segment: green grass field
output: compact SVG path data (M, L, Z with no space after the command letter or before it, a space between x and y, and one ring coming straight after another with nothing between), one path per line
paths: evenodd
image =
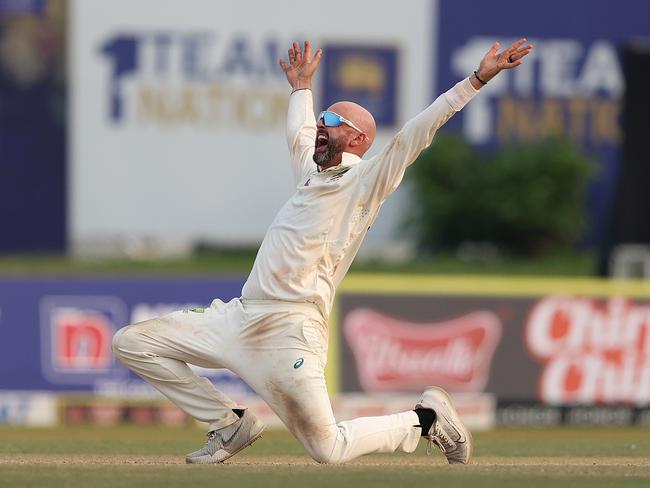
M186 258L141 260L122 258L88 259L76 260L62 256L48 255L0 255L0 276L5 277L15 276L52 275L127 275L131 274L160 275L223 275L246 276L250 272L257 249L196 253ZM584 252L569 253L533 258L504 256L500 259L489 261L463 261L452 255L446 254L404 262L396 263L356 260L350 271L361 272L439 274L457 274L551 276L593 276L596 270L596 257L594 253Z
M269 431L252 446L222 465L198 466L184 464L184 453L194 450L202 443L202 431L197 428L183 428L122 426L118 427L76 427L49 429L0 428L0 487L50 486L57 487L111 487L118 486L185 487L230 486L243 488L252 487L402 487L431 486L442 487L589 487L650 486L650 432L639 428L615 429L599 428L525 429L503 429L475 434L475 455L471 466L447 466L439 452L426 457L424 440L415 454L387 454L366 456L343 466L319 465L312 461L297 442L286 431Z

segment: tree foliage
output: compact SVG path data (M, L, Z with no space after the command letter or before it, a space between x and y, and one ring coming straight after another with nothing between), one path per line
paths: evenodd
M493 244L504 250L518 254L537 255L564 248L574 243L583 231L586 219L585 204L586 189L595 167L592 161L566 140L552 139L533 144L506 147L493 154L479 153L463 140L456 137L440 135L408 171L408 178L413 188L411 210L406 222L414 232L421 249L431 251L455 248L464 242L476 242Z

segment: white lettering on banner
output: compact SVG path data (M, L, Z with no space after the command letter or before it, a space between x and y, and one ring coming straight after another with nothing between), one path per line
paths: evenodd
M344 320L343 331L355 357L361 384L366 391L416 390L433 383L458 391L481 391L487 382L492 356L500 338L501 322L496 315L488 311L475 312L456 319L433 323L417 324L391 318L371 310L358 309L349 313Z
M611 298L604 304L592 299L564 296L550 296L539 301L532 310L525 327L525 340L530 353L544 363L539 384L539 393L541 400L554 404L585 403L625 403L646 404L650 402L650 304L636 305L621 297Z
M467 378L471 376L471 356L473 350L470 344L462 338L453 339L446 343L426 349L409 349L385 336L373 335L368 338L368 361L366 365L368 372L376 376L380 376L386 371L394 371L401 375L410 376L429 376L435 374Z
M504 72L494 79L483 89L484 94L475 100L464 109L463 132L473 143L485 143L495 139L503 142L515 139L528 140L561 133L567 135L577 142L587 142L599 144L618 144L620 137L620 100L624 87L623 75L615 44L607 40L597 40L587 44L573 39L532 39L535 48L518 69ZM452 52L452 70L459 76L465 76L473 71L484 54L491 46L495 37L474 37ZM501 45L506 45L514 40L504 39Z
M579 42L573 41L549 41L544 43L540 46L536 46L537 52L537 59L539 66L539 72L540 92L548 96L567 98L575 95L577 82L576 81L577 65L580 57L583 53L583 49Z
M624 80L616 47L612 43L602 40L594 43L588 53L583 67L581 76L578 82L578 86L581 91L585 93L596 93L599 89L613 97L620 97L624 89Z

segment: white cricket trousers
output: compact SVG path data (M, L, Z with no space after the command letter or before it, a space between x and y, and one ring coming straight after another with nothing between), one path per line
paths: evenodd
M268 404L315 460L322 463L342 463L368 453L401 451L414 452L421 435L418 417L413 411L384 416L360 418L336 424L327 392L324 373L327 350L327 324L314 305L308 304L238 299L225 303L217 299L203 311L180 311L122 328L113 337L113 351L119 361L152 385L189 415L200 421L208 422L210 430L223 428L239 420L233 409L245 409L216 389L210 380L197 376L186 363L208 368L226 368L238 375Z

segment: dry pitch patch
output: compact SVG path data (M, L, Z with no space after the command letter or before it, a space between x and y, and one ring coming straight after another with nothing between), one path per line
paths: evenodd
M278 456L265 455L263 456L239 455L222 464L213 466L214 469L239 469L273 467L303 467L317 469L353 469L361 467L390 468L407 467L430 468L445 468L451 470L465 470L475 472L530 472L534 471L545 472L566 473L577 472L595 475L599 473L620 473L626 476L639 476L650 477L650 458L630 457L509 457L491 456L475 457L469 466L448 466L440 454L436 453L431 456L412 456L404 454L365 456L346 464L337 466L320 465L305 455L301 456L282 455ZM69 454L23 453L21 454L0 454L0 467L8 465L52 465L67 466L110 465L114 466L135 465L185 465L183 456L177 455Z
M568 486L580 488L602 488L611 487L638 488L650 486L650 459L631 457L614 458L610 457L477 457L469 466L448 466L441 456L376 455L367 456L344 465L319 465L306 456L287 455L279 456L239 456L223 464L206 466L186 465L182 456L169 455L79 454L30 454L0 454L0 487L19 486L26 488L50 486L75 488L79 487L110 488L121 486L164 488L181 486L185 488L213 486L236 486L240 488L329 488L333 487L380 488L444 486L450 488L473 486L484 488L553 488Z

